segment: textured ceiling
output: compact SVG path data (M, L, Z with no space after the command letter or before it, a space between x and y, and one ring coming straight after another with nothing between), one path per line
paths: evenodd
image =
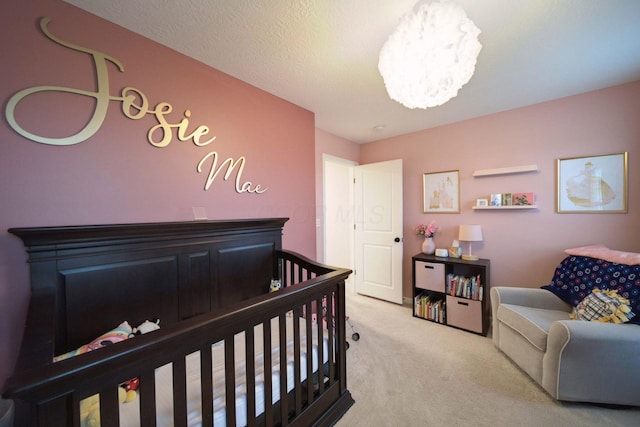
M611 86L640 79L640 0L457 0L481 31L480 40L483 46L474 75L453 100L437 108L411 110L388 98L377 64L380 49L403 15L415 6L414 0L111 0L65 0L70 3L189 56L315 113L316 127L354 142L363 143ZM374 130L377 125L384 125L384 130Z

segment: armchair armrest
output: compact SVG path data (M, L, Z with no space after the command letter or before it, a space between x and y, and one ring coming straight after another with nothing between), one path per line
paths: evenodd
M543 359L543 374L542 387L556 399L572 401L584 401L628 405L640 405L640 329L640 325L630 324L616 324L571 320L555 321L549 331L546 354Z
M571 305L566 303L551 292L544 289L536 288L497 287L491 288L491 299L492 307L496 307L500 304L511 304L535 308L539 308L551 310L557 310L570 312L572 308Z
M536 288L503 287L499 286L490 288L490 296L492 316L492 339L496 346L499 346L500 339L499 334L497 311L500 304L509 304L537 308L570 312L572 308L571 305L566 303L551 292L544 289Z

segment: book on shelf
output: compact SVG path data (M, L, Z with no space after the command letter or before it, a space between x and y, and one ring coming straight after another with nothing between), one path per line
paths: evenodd
M448 295L481 301L483 297L483 292L480 274L469 277L449 273L447 276L445 291Z
M414 300L414 314L418 317L442 323L444 323L444 307L445 303L443 299L424 292L416 296Z

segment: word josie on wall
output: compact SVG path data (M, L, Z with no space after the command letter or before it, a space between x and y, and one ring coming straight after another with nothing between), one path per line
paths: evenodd
M92 92L74 88L55 86L37 86L24 89L14 94L9 100L6 107L6 117L9 124L16 132L26 138L36 142L51 145L64 146L78 144L92 137L101 127L105 119L110 101L121 102L122 113L131 120L138 120L148 115L154 116L157 122L147 133L147 141L155 147L162 148L166 147L172 142L175 128L177 140L190 141L198 147L207 147L217 139L210 134L210 128L202 124L189 131L191 111L187 109L178 123L170 123L167 118L174 108L169 103L161 102L152 108L143 92L133 87L126 87L121 90L120 96L112 96L109 92L109 79L107 66L109 62L117 66L120 71L124 73L124 67L117 59L100 52L64 41L53 35L47 28L51 18L46 17L41 19L40 26L47 38L64 47L88 54L92 56L97 78L97 92ZM29 95L42 92L60 92L89 97L95 99L95 107L92 116L83 128L77 133L68 137L53 138L37 135L26 130L18 124L15 118L15 110L18 103ZM241 156L236 159L229 158L219 164L219 154L215 151L209 151L198 163L196 169L199 174L206 170L207 162L211 161L204 187L207 191L219 175L226 181L235 173L235 190L239 193L263 194L268 189L248 181L243 181L242 177L246 161L245 157Z

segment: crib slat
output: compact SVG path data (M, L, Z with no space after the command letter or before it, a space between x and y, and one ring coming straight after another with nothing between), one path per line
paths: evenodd
M225 382L226 420L227 426L236 426L236 415L235 392L235 357L234 336L225 337L224 343L225 349Z
M264 402L265 410L264 415L265 423L265 427L273 427L273 395L272 372L272 357L271 326L271 321L270 319L263 322L263 343L264 365Z
M213 379L212 356L212 349L210 344L201 348L200 353L201 383L201 396L202 418L202 426L212 426L214 418L213 399Z
M301 381L301 350L300 327L299 320L303 315L301 307L296 307L293 312L294 319L293 323L294 363L294 385L295 407L295 414L297 415L301 412L302 404L302 398L301 394L302 390ZM307 316L311 316L310 308L307 308Z
M289 277L288 270L287 266L290 264L289 261L283 259L282 262L282 266L281 270L282 274L282 286L284 287L289 286Z
M279 314L279 339L280 371L280 421L282 426L288 425L288 410L287 387L287 354L286 349L287 345L286 328L286 314Z
M324 391L324 379L325 375L324 368L324 324L326 317L324 309L324 304L326 304L326 297L322 297L316 301L317 306L321 307L321 310L324 316L318 316L316 320L317 338L317 343L318 375L318 391L321 395ZM329 327L328 323L326 327Z
M65 414L61 417L55 418L51 418L51 416L46 416L45 406L41 406L39 410L44 420L53 419L59 419L61 424L61 425L65 425L65 420L68 427L80 427L81 425L80 403L81 399L78 398L77 394L73 394L73 395L67 399L71 399L71 404L73 409L72 414L68 414L66 410L62 413ZM66 420L67 415L71 417L71 420ZM39 423L33 423L34 426L39 426ZM65 410L67 408L63 406ZM56 401L53 402L56 403Z
M344 335L346 328L345 298L344 282L342 282L342 286L338 287L338 290L334 292L334 301L335 305L338 309L336 314L337 318L336 323L336 330L343 332L337 336L342 341L337 344L340 348L345 348L346 338ZM336 363L338 371L337 375L339 382L340 393L346 390L346 351L342 350L338 352Z
M117 427L119 424L119 406L118 391L117 386L100 392L100 412L101 426L108 427Z
M328 334L328 340L329 370L328 374L329 380L328 382L329 386L333 385L335 378L335 361L336 361L334 356L336 351L334 347L336 339L335 335L336 327L333 309L329 310L328 308L326 318L327 316ZM336 302L334 298L334 293L332 292L327 295L327 302L326 300L327 307L335 307Z
M256 404L255 381L255 361L254 328L250 327L245 332L245 339L246 389L246 397L247 403L246 407L247 413L247 427L254 427L256 424Z
M307 404L310 404L313 400L313 347L312 316L308 315L305 320L306 330L305 328L307 361L306 365L307 391ZM306 309L308 313L311 313L312 307L312 303L310 300L306 305ZM322 313L316 314L316 322L321 319Z
M290 283L288 284L292 285L296 283L295 280L295 264L291 263L290 262L289 267L290 274L289 277Z
M173 394L174 416L174 426L179 427L187 427L187 407L186 372L186 362L184 357L179 357L173 363Z
M140 401L140 413L141 425L145 426L156 427L156 405L155 394L156 390L155 377L155 370L151 370L149 371L145 371L139 376L140 382L138 394Z

